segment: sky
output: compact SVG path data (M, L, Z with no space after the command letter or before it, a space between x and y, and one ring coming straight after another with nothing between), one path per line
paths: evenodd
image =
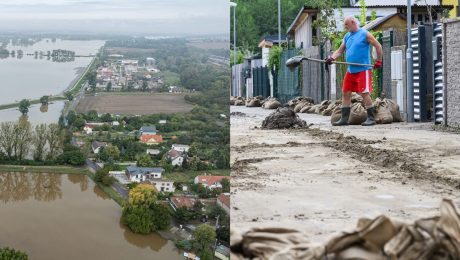
M96 33L146 35L182 36L191 35L218 35L229 34L229 19L230 9L229 0L0 0L0 31L13 32L89 33Z

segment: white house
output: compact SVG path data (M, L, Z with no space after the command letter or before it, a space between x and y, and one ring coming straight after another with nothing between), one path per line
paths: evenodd
M147 148L146 153L152 156L156 156L156 155L160 154L160 150L156 149L148 149Z
M98 154L101 150L102 149L107 146L107 143L105 142L93 141L91 145L92 150L94 154Z
M175 191L174 182L163 178L158 178L160 179L154 179L150 180L150 183L155 186L158 191L163 192L173 192Z
M172 144L172 149L180 152L184 152L187 153L189 151L190 147L189 145L176 144Z
M168 161L170 161L172 166L182 166L186 158L186 153L183 151L179 151L175 149L171 149L171 150L167 152L165 156Z
M138 167L137 166L129 165L126 170L126 174L131 182L143 182L148 181L154 179L160 179L164 170L163 168Z
M222 186L221 181L224 179L230 179L230 177L228 176L218 176L202 175L198 175L200 176L196 176L194 180L194 184L201 184L205 187L211 189L218 188L222 188Z

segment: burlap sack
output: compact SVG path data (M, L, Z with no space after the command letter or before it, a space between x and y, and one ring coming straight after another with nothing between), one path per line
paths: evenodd
M340 106L341 104L341 100L336 100L335 102L331 102L327 108L323 111L322 112L321 114L325 116L331 116L333 111L334 110L336 106Z
M341 105L337 105L332 112L331 117L331 124L338 121L339 119L340 121L341 115Z
M259 107L261 106L260 99L256 98L252 98L246 101L246 107Z
M311 104L305 101L301 101L295 106L294 111L295 112L297 113L300 112L303 107L307 105L309 105Z
M352 104L351 109L349 120L349 124L354 125L359 125L364 122L367 118L367 112L363 105L361 103L357 102Z
M236 99L234 105L237 106L244 106L245 105L245 101L240 99L237 100Z
M387 103L387 107L389 108L393 118L393 122L401 122L403 121L401 115L399 108L399 105L394 101L390 99L385 99L383 100Z
M307 105L303 107L300 111L300 113L308 113L308 111L315 105Z
M276 99L272 99L270 100L265 102L263 108L268 109L276 109L283 106L282 105L279 101L276 100Z
M360 102L360 104L363 100L362 96L354 92L351 95L351 103Z
M308 113L317 113L317 109L322 105L318 104L317 105L313 105L307 112Z
M389 108L386 102L381 100L378 97L374 103L375 109L375 120L377 123L378 124L389 124L393 122L393 117Z

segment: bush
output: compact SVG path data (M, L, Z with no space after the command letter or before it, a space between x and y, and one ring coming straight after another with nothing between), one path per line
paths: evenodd
M177 240L176 242L175 240L175 245L177 248L189 251L191 250L193 246L191 241L187 240Z
M138 233L144 234L148 234L155 230L154 216L152 210L148 208L144 207L139 207L127 205L123 210L123 214L122 217L123 223L127 225L133 232Z
M65 152L62 154L56 159L58 163L63 164L69 164L75 166L80 166L84 165L86 161L86 157L85 156L81 151L77 150L73 151L69 151Z
M0 260L27 260L28 258L27 254L18 250L12 249L13 248L3 247L5 248L0 248Z
M104 174L106 175L102 177L102 179L101 183L106 186L110 186L115 182L115 178L112 176L107 175L109 174Z

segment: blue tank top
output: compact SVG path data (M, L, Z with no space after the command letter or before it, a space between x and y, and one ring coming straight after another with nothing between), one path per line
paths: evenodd
M371 64L370 53L370 45L367 41L367 33L368 31L360 27L357 32L349 32L345 35L344 39L346 55L346 61L356 63ZM367 67L357 66L348 65L348 72L352 73L356 73L367 70L371 69L371 67Z

